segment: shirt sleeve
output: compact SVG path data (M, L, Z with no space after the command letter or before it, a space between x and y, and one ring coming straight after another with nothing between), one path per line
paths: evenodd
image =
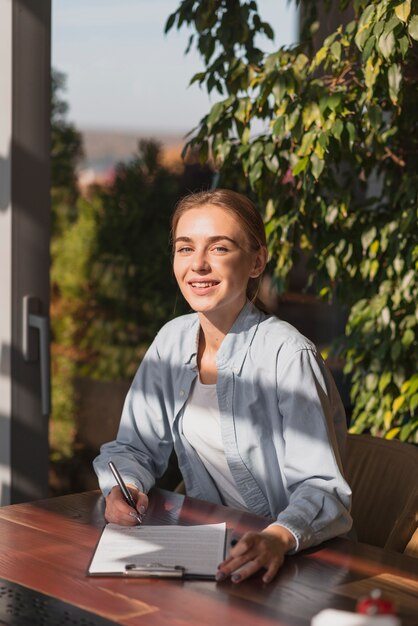
M101 446L100 453L93 462L102 492L106 496L116 484L108 465L110 459L114 462L125 482L136 486L140 491L147 492L155 484L155 479L163 474L166 468L173 445L171 431L166 413L162 381L163 369L157 346L157 339L155 339L146 354L136 374L126 398L116 439Z
M285 487L289 495L289 504L278 516L276 523L285 527L296 537L297 547L294 551L318 544L333 537L348 533L353 523L350 515L351 491L343 476L340 454L345 432L345 413L332 377L321 357L311 349L299 349L278 369L277 384L279 410L283 420L284 457L283 472Z

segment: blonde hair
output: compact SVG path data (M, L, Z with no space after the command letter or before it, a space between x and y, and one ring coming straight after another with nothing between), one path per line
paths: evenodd
M174 241L179 220L183 214L192 209L207 207L209 205L215 206L223 209L234 216L246 234L249 245L252 250L258 250L262 247L267 247L266 235L263 221L259 212L253 203L245 196L237 192L226 189L215 189L206 191L192 193L182 198L177 204L173 213L171 221L171 240ZM257 297L262 277L261 273L259 277L249 279L247 287L247 297L261 309L266 310L265 306Z

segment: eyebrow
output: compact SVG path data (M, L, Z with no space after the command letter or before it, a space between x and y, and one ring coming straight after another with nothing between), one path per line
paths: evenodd
M212 236L207 238L208 243L213 243L224 240L230 241L230 242L238 247L238 243L233 239L225 235L215 235L217 236ZM193 241L193 239L189 237L185 236L181 236L183 237L177 237L174 242L175 244L179 242L185 242L189 243Z

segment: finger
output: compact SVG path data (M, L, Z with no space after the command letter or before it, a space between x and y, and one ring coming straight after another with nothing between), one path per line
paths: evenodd
M132 508L126 505L126 509L121 510L117 507L112 506L106 507L105 514L105 518L107 522L128 526L133 526L138 524L138 520L139 514L135 513Z
M231 575L231 581L234 583L238 583L244 580L257 572L261 568L264 566L260 558L258 557L248 562L243 566L234 571Z
M119 488L118 487L114 487L106 498L106 502L105 519L109 522L131 526L138 524L141 519L139 513L133 510L131 506L127 504ZM139 493L137 489L132 494L136 501L137 500ZM144 493L145 503L147 503L147 498Z
M258 556L238 570L232 573L231 578L232 582L237 583L256 573L259 569L264 568L267 570L263 576L263 582L268 583L274 578L284 561L282 557L262 555L258 555Z
M284 560L282 559L274 559L267 565L267 570L263 576L263 583L267 583L271 582L276 575L278 571L282 565Z
M136 508L138 512L142 515L145 515L146 511L147 511L149 502L148 499L147 495L141 492L137 492L136 496Z
M230 549L230 555L234 557L242 555L252 549L254 545L257 540L257 535L254 533L247 533Z
M226 560L218 566L218 571L222 572L224 575L223 579L231 575L235 571L240 568L247 563L252 561L258 557L257 551L253 549L241 556L236 557L232 557Z

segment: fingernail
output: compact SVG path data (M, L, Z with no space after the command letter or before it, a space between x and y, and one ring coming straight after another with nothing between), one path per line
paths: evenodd
M132 511L133 512L129 512L129 515L137 520L138 524L142 524L142 516Z
M146 510L145 507L146 506L140 505L139 509L138 509L140 514L143 515L145 515Z
M226 574L224 572L220 571L219 570L216 574L215 579L216 577L216 581L220 582L225 580L226 578Z
M233 574L231 578L232 582L239 582L241 579L241 575L239 574Z

